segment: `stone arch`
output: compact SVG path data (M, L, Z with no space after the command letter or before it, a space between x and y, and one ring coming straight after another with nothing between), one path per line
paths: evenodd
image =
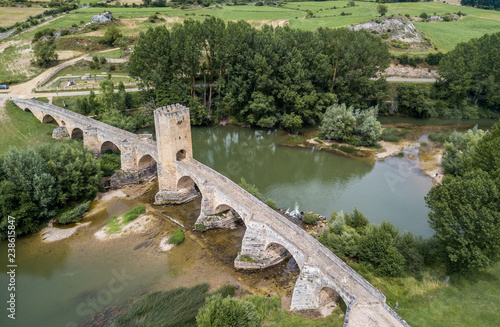
M71 139L82 138L83 138L83 133L82 129L78 128L73 128L73 130L71 132ZM63 124L64 126L64 122L62 122Z
M42 123L56 122L57 123L56 119L51 115L49 114L45 114L42 119Z
M146 154L139 159L138 164L138 170L139 178L149 175L155 174L157 170L157 163L155 159L150 155Z
M118 146L112 142L110 141L106 141L102 143L100 147L100 154L102 154L108 151L119 153L121 152Z
M176 155L176 160L179 161L180 161L186 158L187 154L187 152L183 149L182 149L178 151Z

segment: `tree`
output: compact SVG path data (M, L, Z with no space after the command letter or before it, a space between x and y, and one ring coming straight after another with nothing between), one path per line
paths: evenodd
M498 236L500 229L500 177L493 178L487 173L479 169L471 171L462 176L446 176L443 183L431 189L425 199L427 204L431 211L429 215L429 224L434 229L436 237L444 247L447 269L452 272L464 273L470 271L483 270L497 262L500 258L500 240Z
M357 145L372 145L376 143L380 137L382 132L381 124L375 119L378 111L377 107L372 107L365 110L354 109L351 105L348 109L344 103L340 105L334 105L328 108L324 115L320 126L320 130L324 138L350 143Z
M106 31L105 34L100 40L101 43L106 44L110 46L114 45L114 43L122 38L123 36L120 30L115 25L111 25Z
M260 324L260 316L254 304L245 300L239 300L229 297L224 298L219 294L208 297L206 300L206 304L200 309L196 318L197 325L200 327L258 327Z
M381 4L377 6L377 10L380 15L381 16L385 16L385 15L388 11L388 6L386 5Z
M500 59L500 32L497 33L489 35L487 34L478 39L472 39L467 42L459 43L455 49L444 55L439 64L438 71L442 79L435 86L435 91L438 97L446 100L452 105L459 108L475 105L483 106L492 110L500 110L500 70L497 65Z
M52 40L46 40L48 41L43 41L36 43L34 47L34 51L36 59L36 63L40 66L47 67L58 61L58 56L56 52L55 53L56 46Z
M281 119L281 125L285 130L289 132L293 132L298 131L301 127L303 122L300 116L294 113L290 113L292 114L284 114Z
M455 131L450 135L448 139L444 144L444 151L442 157L441 164L446 174L459 175L463 174L467 171L471 157L476 151L477 145L484 135L486 133L480 129L478 129L476 125L473 129L469 130L465 133L462 133ZM487 153L482 153L481 157Z
M429 116L430 109L430 105L426 102L429 95L426 90L412 83L399 83L396 89L397 93L397 97L398 111L409 114L420 118L424 118Z
M0 223L0 239L6 237L8 215L15 217L16 235L27 235L37 231L45 220L54 217L58 210L70 202L80 201L93 198L98 190L98 184L101 178L101 171L98 163L93 157L92 153L78 143L72 143L41 144L34 148L24 150L10 149L6 156L0 159L0 212L2 219Z
M500 176L500 122L497 122L491 129L490 131L477 141L477 145L465 165L470 170L476 168L478 168L492 175Z

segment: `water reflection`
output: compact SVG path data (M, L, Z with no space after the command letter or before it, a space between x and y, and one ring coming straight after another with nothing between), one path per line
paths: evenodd
M332 211L351 211L356 207L363 211L370 220L377 223L387 220L403 230L409 230L419 235L429 236L432 232L427 223L427 209L424 202L424 196L432 186L431 180L420 173L417 161L406 158L392 158L377 162L361 159L352 159L325 152L279 146L287 136L283 132L258 130L231 126L224 127L193 127L193 145L195 158L237 182L243 177L250 183L257 185L264 197L274 199L281 208L293 208L296 201L303 211L314 211L328 217ZM419 148L411 148L406 151L416 158Z

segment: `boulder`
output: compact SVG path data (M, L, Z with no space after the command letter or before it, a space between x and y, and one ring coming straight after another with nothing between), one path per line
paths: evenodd
M104 12L104 13L96 15L93 16L91 22L94 23L105 23L111 21L113 18L110 12L108 11Z

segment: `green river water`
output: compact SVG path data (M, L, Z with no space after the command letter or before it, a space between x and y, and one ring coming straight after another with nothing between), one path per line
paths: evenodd
M93 233L104 226L109 218L126 212L138 204L138 200L115 199L109 202L106 210L92 217L92 223L68 239L52 243L43 243L39 234L16 241L16 320L7 319L7 286L9 279L6 273L0 274L0 302L4 304L0 316L0 326L47 326L64 327L75 326L105 307L121 304L128 299L153 289L162 289L208 282L213 286L241 282L253 278L256 286L263 279L256 275L235 274L230 266L239 248L244 230L228 231L211 231L200 236L189 232L185 243L166 254L157 250L158 235L179 227L167 219L160 219L156 234L143 236L133 235L102 243L93 238ZM407 149L404 158L392 157L374 162L366 159L352 159L326 152L279 146L288 137L282 132L226 126L193 128L193 145L195 158L237 182L243 177L250 183L257 185L264 197L274 199L280 208L293 208L297 205L301 211L314 211L328 217L332 210L350 211L355 207L361 210L371 222L378 223L387 220L403 230L408 230L417 235L428 236L433 234L427 223L427 211L423 197L433 185L431 179L421 173L417 160L409 160L408 154L418 155L418 143ZM199 210L199 201L184 206L161 209L169 216L191 228ZM7 272L7 243L0 244L0 266ZM203 244L212 244L211 248Z

